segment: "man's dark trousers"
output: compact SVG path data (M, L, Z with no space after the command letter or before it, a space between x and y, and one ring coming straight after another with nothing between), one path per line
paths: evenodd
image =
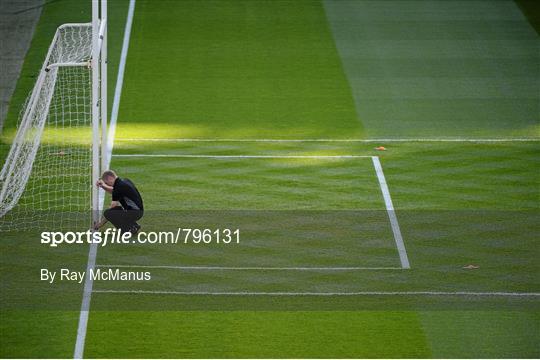
M104 211L103 216L109 221L117 228L125 232L132 230L136 226L136 221L140 219L143 215L143 211L139 210L125 210L120 206L110 208Z

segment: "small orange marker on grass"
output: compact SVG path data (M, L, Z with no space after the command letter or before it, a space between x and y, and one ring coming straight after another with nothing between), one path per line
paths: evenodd
M385 147L381 146L377 147L376 146L375 150L380 151L386 151L387 149Z

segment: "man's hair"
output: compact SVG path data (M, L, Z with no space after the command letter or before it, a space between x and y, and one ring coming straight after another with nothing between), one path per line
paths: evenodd
M101 179L103 179L107 177L112 177L116 178L117 176L115 172L111 170L108 170L104 172L103 173L101 177Z

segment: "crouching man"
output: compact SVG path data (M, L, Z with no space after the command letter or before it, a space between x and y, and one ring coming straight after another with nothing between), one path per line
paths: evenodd
M137 222L143 216L144 210L142 197L132 181L127 178L123 179L117 176L115 172L111 170L107 170L103 174L101 178L95 185L112 194L112 201L109 209L103 211L103 219L93 225L96 231L109 221L117 228L124 232L130 232L134 235L137 234L141 227Z

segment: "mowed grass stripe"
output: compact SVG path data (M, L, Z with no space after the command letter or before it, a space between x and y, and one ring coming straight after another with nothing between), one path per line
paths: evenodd
M321 136L346 137L362 135L361 125L356 118L353 100L320 3L312 1L161 1L157 2L142 0L137 5L124 90L117 133L119 137L131 136L142 130L147 137L158 133L181 133L185 136L220 137L274 137L286 134L292 138Z
M257 159L243 158L234 159L196 158L164 158L157 161L153 158L131 158L113 157L115 168L122 169L124 176L134 179L145 195L149 210L227 209L264 210L304 209L325 210L359 210L363 209L384 210L384 205L374 169L370 158L337 159L285 158L261 158Z
M89 340L86 353L92 357L110 357L187 358L221 357L241 358L289 358L324 358L417 357L430 357L430 349L426 346L424 335L415 331L422 326L417 313L405 311L221 311L141 312L99 312L94 314L95 321L90 323ZM140 323L145 323L144 336L140 336ZM112 337L102 335L110 332L115 333Z
M325 0L324 4L340 56L355 98L358 113L369 137L504 137L511 134L517 137L539 136L538 126L540 75L540 59L538 36L513 1L500 1L489 3L482 1L409 1L391 0L378 2L368 1L337 1Z

